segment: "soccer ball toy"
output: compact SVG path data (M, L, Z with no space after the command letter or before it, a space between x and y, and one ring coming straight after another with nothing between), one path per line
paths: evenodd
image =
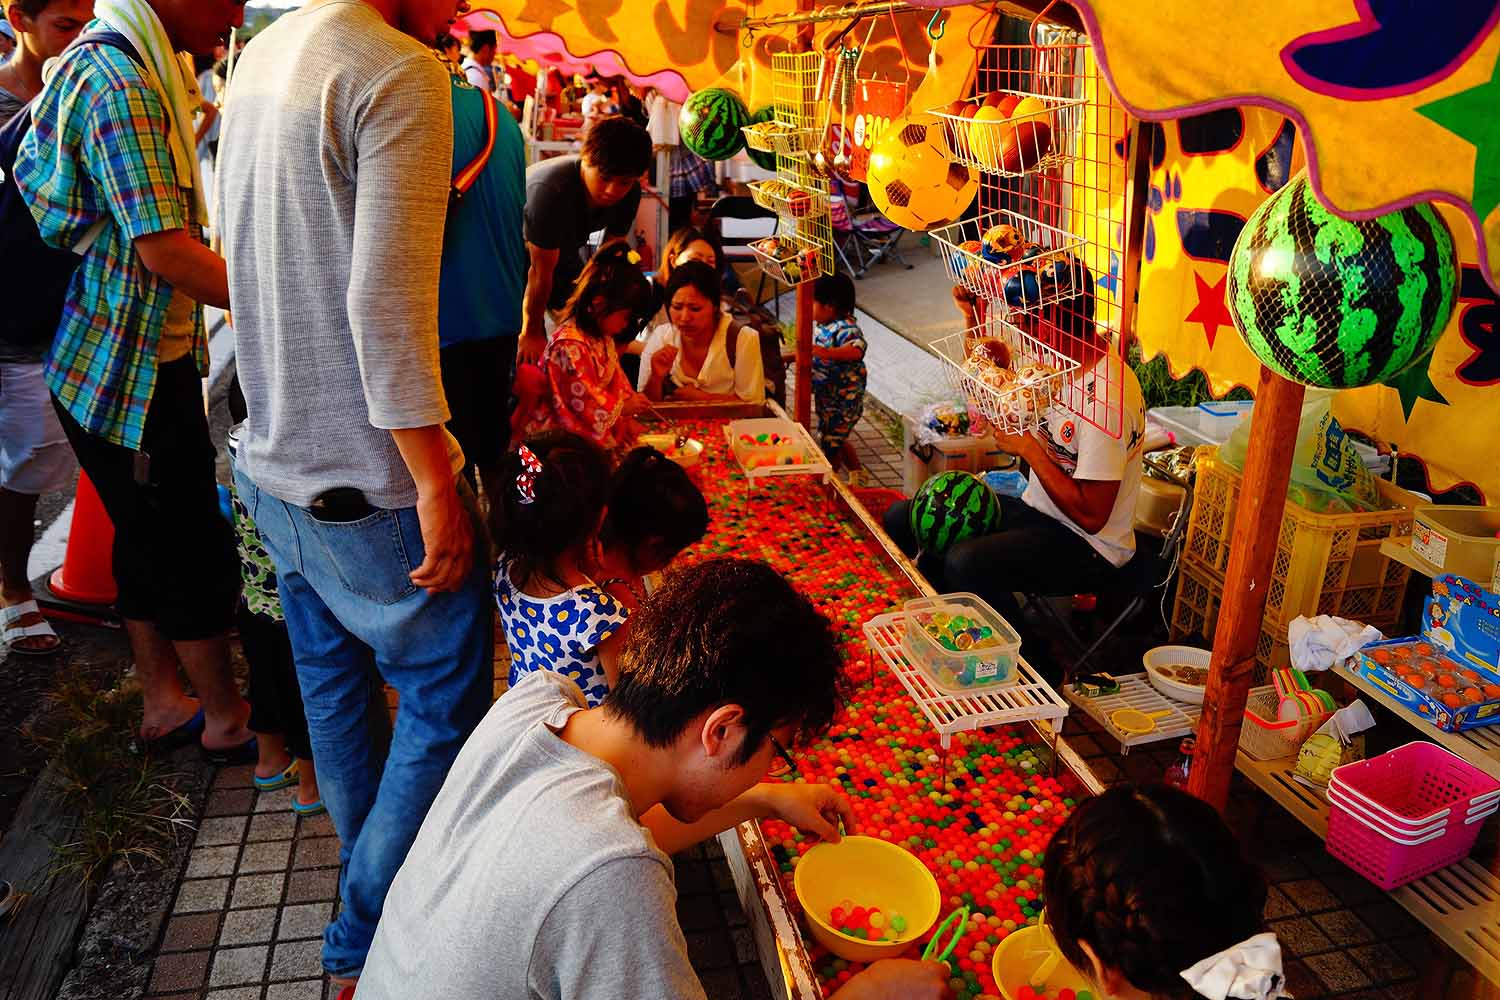
M968 166L951 161L943 121L931 114L918 114L892 123L872 150L866 182L876 208L891 221L907 230L924 231L948 225L958 220L972 203L978 192L977 176Z
M682 144L698 156L710 161L729 159L744 146L744 137L741 129L752 121L749 112L738 95L724 88L709 88L693 93L683 106L678 119Z
M919 547L926 552L942 553L955 543L996 531L1000 527L1001 509L998 499L986 484L972 473L951 470L930 479L919 488L910 505L909 524Z
M1385 382L1428 356L1451 316L1456 297L1457 263L1453 236L1432 206L1424 203L1364 221L1343 220L1318 203L1304 172L1263 203L1248 220L1231 254L1226 295L1235 325L1248 347L1264 364L1290 380L1325 388L1351 388Z

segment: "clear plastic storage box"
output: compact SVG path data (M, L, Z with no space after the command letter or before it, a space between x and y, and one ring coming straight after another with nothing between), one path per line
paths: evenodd
M923 669L935 687L948 694L971 694L1015 681L1021 639L1009 623L978 596L970 593L955 593L907 601L904 606L905 622L903 649L911 661Z

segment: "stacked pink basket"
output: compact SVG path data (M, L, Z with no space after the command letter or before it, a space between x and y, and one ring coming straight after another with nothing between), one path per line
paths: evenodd
M1418 741L1373 758L1334 769L1328 791L1330 809L1327 851L1384 890L1390 890L1465 858L1472 849L1484 820L1500 809L1500 782L1439 745Z

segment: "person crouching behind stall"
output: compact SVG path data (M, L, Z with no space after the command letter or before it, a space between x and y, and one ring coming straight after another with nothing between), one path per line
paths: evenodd
M509 684L514 687L525 675L545 669L571 677L592 705L600 704L617 677L616 655L625 632L631 598L630 588L616 583L617 596L596 583L587 572L590 554L603 517L610 476L609 458L597 445L576 434L555 431L530 439L506 457L502 470L503 495L491 499L491 530L500 554L493 584L510 654Z
M702 538L708 526L708 509L704 497L683 468L652 447L641 447L629 452L612 475L608 490L606 511L600 531L595 558L598 575L606 578L603 586L609 590L614 583L626 587L637 601L641 598L641 581L647 576L664 570L679 553Z
M513 424L525 439L550 430L564 430L584 437L609 451L632 443L639 429L632 418L649 405L643 395L635 391L620 366L616 341L633 337L653 308L650 284L635 262L635 254L622 241L605 244L586 265L562 314L562 325L551 335L539 366L541 379L535 371L518 371L516 380L518 407Z
M1209 804L1165 784L1138 788L1120 784L1099 796L1082 800L1048 843L1042 872L1047 923L1064 958L1100 988L1096 995L1113 1000L1187 1000L1191 998L1271 1000L1287 996L1277 936L1265 930L1263 911L1268 891L1260 873L1245 857L1232 832Z

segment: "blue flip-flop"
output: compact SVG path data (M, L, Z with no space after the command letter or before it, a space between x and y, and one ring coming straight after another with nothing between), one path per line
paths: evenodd
M167 752L199 741L206 725L206 717L202 707L188 720L162 736L144 741L147 751Z

